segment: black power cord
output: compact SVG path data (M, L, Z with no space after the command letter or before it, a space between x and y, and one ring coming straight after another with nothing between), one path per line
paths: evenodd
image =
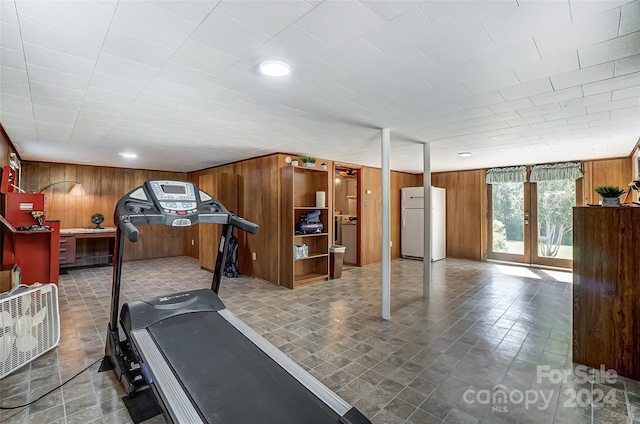
M102 360L104 358L100 358L95 361L58 386L50 390L36 399L30 402L20 405L10 406L0 405L0 410L12 410L16 409L25 408L39 401L50 394L59 389L77 377ZM0 422L5 422L14 416L20 413L23 409L1 421Z

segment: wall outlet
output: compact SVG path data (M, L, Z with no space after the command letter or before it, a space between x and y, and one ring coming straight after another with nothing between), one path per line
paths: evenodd
M256 252L253 252L252 254L252 258L254 261L258 259L257 258Z
M192 238L191 243L191 245L194 246L195 244L195 242Z
M373 194L372 193L372 190L371 189L367 189L366 191L365 189L365 193L369 195Z
M365 207L368 207L368 201L365 200L363 203L364 208Z
M393 243L391 240L390 242L390 247L394 246L393 245Z

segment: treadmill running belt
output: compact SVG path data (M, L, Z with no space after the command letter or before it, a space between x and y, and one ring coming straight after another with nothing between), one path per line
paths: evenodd
M163 353L204 419L209 423L259 423L272 422L282 424L293 423L317 424L338 423L340 418L337 414L216 312L199 312L175 316L151 325L148 330Z

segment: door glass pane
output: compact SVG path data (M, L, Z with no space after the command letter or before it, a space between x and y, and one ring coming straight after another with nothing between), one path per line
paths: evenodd
M575 180L560 180L554 181L537 182L538 231L538 256L562 259L572 259L572 209L575 204Z
M493 252L497 252L524 255L524 183L493 183L492 188L493 230Z

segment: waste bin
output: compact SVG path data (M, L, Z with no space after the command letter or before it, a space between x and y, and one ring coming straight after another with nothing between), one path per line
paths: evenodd
M332 245L330 247L330 279L337 279L341 278L345 251L346 251L346 246Z

